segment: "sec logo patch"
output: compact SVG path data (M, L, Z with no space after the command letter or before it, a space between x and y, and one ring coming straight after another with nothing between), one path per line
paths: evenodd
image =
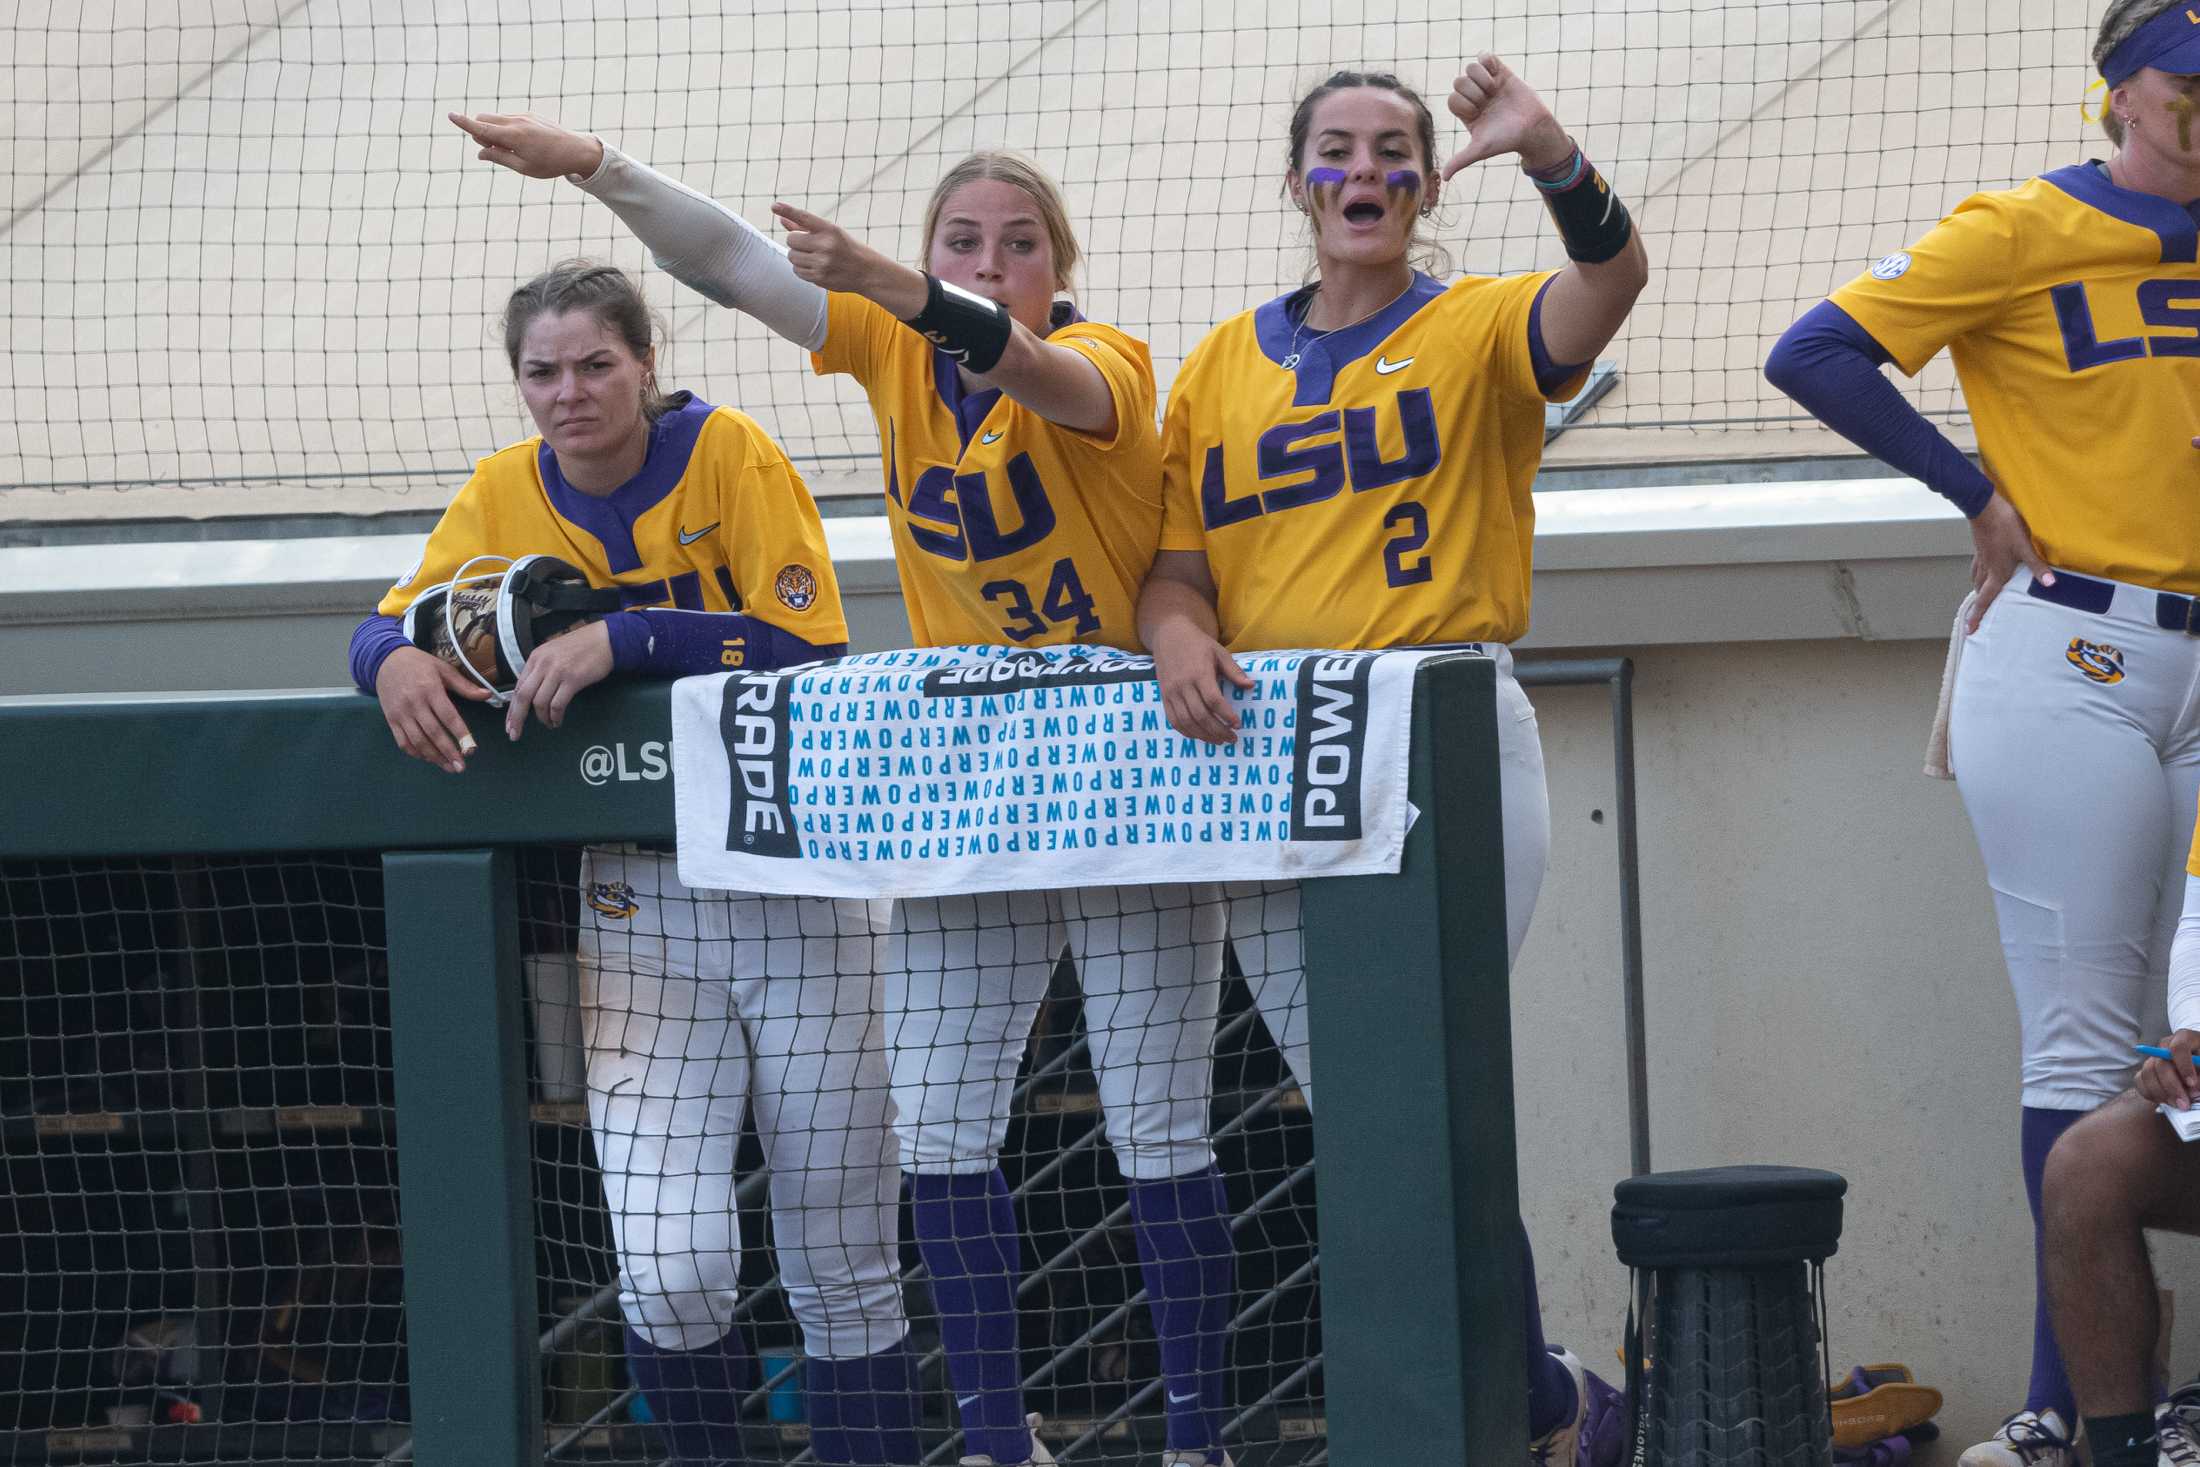
M2072 638L2066 651L2066 660L2089 679L2102 684L2116 684L2125 677L2124 656L2120 650L2108 644L2098 644L2079 638Z
M623 882L598 883L590 884L587 896L588 905L597 912L614 919L628 919L636 915L640 909L634 888Z
M1872 266L1870 272L1875 278L1890 281L1900 277L1910 268L1911 258L1907 253L1898 251L1884 256Z
M775 578L774 589L779 600L790 609L797 611L807 610L815 601L818 587L815 576L807 567L797 564L789 564L781 569Z

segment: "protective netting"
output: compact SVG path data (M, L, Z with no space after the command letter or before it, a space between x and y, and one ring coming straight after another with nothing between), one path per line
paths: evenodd
M54 1455L143 1455L157 1438L189 1458L280 1460L383 1455L405 1410L402 1287L379 869L373 858L314 858L0 863L0 1126L8 1175L0 1224L0 1428L27 1434Z
M1150 340L1164 393L1185 351L1215 322L1297 283L1310 257L1280 184L1291 103L1336 64L1391 66L1438 101L1440 153L1462 136L1439 102L1462 55L1493 48L1543 93L1636 211L1656 264L1649 291L1608 353L1620 379L1588 421L1611 454L1791 452L1804 423L1757 372L1771 340L1806 306L1978 189L2003 186L2106 147L2085 117L2095 0L1984 7L1943 0L1614 0L1566 9L1514 0L1459 6L1388 0L1352 7L1239 0L971 0L725 7L712 0L411 0L369 7L330 0L243 0L184 7L23 2L0 25L9 119L8 217L0 232L11 322L0 390L0 505L25 514L33 490L232 489L262 513L440 506L475 458L530 431L489 324L512 286L557 259L583 253L646 269L645 257L608 212L564 184L519 179L475 160L446 110L534 110L604 137L765 224L774 198L822 212L899 258L914 258L926 194L948 164L977 145L1028 149L1062 180L1088 255L1080 296L1089 313ZM847 469L850 486L872 487L878 435L852 387L811 377L799 351L650 273L676 343L666 379L754 413L808 471ZM1509 272L1560 263L1563 255L1527 180L1495 161L1457 179L1435 221L1462 268ZM1914 389L1929 413L1962 417L1944 364Z
M1231 942L1256 974L1284 977L1261 1011L1220 942L1223 902L1170 887L894 904L767 901L678 888L668 856L543 848L520 861L523 973L529 1004L546 1447L556 1461L656 1461L680 1451L678 1412L708 1416L727 1402L661 1388L664 1352L739 1355L728 1417L755 1460L810 1460L812 1428L861 1395L817 1362L907 1344L910 1409L926 1461L969 1452L942 1320L987 1283L981 1241L1004 1248L1016 1275L1006 1331L978 1336L1064 1462L1150 1462L1165 1448L1175 1396L1193 1394L1240 1467L1319 1462L1324 1445L1313 1161L1308 1109L1269 1029L1297 1035L1297 907L1286 889L1244 889L1227 908ZM380 864L371 854L0 863L0 1123L9 1177L1 1219L0 1430L27 1450L128 1460L382 1460L410 1441ZM925 1158L980 1159L997 1140L1008 1231L979 1240L959 1182L906 1179L885 1103L915 1054ZM1217 1204L1203 1231L1189 1202L1204 1186ZM1191 1363L1165 1361L1165 1336L1192 1343Z
M950 1461L988 1445L961 1432L984 1417L981 1388L1041 1417L1040 1436L1062 1461L1150 1461L1167 1444L1170 1406L1200 1394L1210 1427L1239 1463L1309 1461L1323 1446L1313 1160L1304 1101L1235 973L1219 984L1221 902L1172 887L874 903L732 897L680 888L665 856L610 850L530 881L529 912L568 907L576 940L531 958L537 1092L568 1121L539 1180L555 1349L550 1360L553 1455L586 1452L670 1411L704 1422L746 1414L752 1452L814 1461L813 1434L862 1405L842 1384L863 1360L907 1358L925 1461ZM708 1360L731 1388L671 1393L651 1358ZM1205 1187L1220 1205L1205 1231L1155 1212ZM1204 1243L1224 1254L1157 1267L1154 1258ZM1165 1371L1165 1335L1194 1352ZM882 1128L890 1093L901 1139Z

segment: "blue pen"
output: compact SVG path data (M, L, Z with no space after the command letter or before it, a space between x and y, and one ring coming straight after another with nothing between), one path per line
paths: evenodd
M2157 1046L2141 1044L2134 1046L2136 1052L2143 1055L2163 1059L2174 1059L2174 1055L2169 1049ZM2200 1067L2200 1054L2195 1054L2192 1058L2192 1062L2196 1067Z

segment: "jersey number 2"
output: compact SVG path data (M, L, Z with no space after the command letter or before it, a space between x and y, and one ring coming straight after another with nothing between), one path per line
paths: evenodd
M1430 534L1427 513L1421 502L1403 501L1391 507L1384 520L1386 530L1404 526L1404 532L1385 543L1384 552L1387 584L1394 589L1430 581L1433 574L1429 556L1425 553L1418 554L1408 563L1407 555L1423 551Z
M1021 643L1048 632L1050 622L1056 625L1073 622L1073 632L1079 639L1098 633L1102 625L1094 609L1094 600L1082 585L1071 559L1065 557L1055 562L1043 597L1035 611L1027 588L1021 581L996 580L981 586L981 593L990 601L1003 604L1009 620L1002 632L1012 642Z

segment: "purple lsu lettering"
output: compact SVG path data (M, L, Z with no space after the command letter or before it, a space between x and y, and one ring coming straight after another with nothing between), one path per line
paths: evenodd
M1017 513L1017 527L1004 531L996 514L986 471L958 474L950 466L934 465L923 470L904 499L896 471L890 468L887 491L890 498L907 509L911 542L927 553L957 562L994 560L1020 552L1044 540L1058 520L1035 466L1027 453L1017 453L1003 470Z
M1333 409L1299 421L1279 424L1262 433L1256 444L1256 471L1260 480L1295 479L1299 482L1231 496L1222 446L1209 447L1202 471L1201 498L1203 522L1209 533L1265 515L1333 499L1349 484L1355 494L1420 479L1441 466L1442 447L1430 388L1399 391L1395 400L1404 446L1399 458L1383 458L1375 408ZM1396 589L1431 581L1435 571L1426 549L1432 532L1426 506L1415 500L1400 500L1386 508L1383 529L1396 532L1383 546L1386 585Z
M1255 446L1255 470L1259 481L1294 480L1276 487L1232 495L1227 481L1223 446L1209 447L1203 468L1200 493L1204 525L1210 532L1263 515L1326 501L1348 486L1357 494L1423 477L1441 465L1442 449L1431 390L1424 387L1398 392L1394 401L1404 446L1397 459L1383 458L1378 431L1378 407L1331 409L1300 420L1278 424L1261 434Z
M2100 341L2095 328L2087 285L2079 281L2054 286L2050 292L2070 372L2077 373L2120 362L2148 357L2200 357L2200 279L2152 279L2141 282L2135 291L2141 319L2149 326L2171 328L2181 334L2133 336Z

